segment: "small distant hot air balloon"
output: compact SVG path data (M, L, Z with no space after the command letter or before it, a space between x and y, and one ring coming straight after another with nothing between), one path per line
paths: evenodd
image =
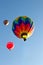
M10 50L12 50L14 47L14 43L12 42L7 42L6 47Z
M33 21L31 20L32 19L26 16L21 16L17 18L13 21L12 28L13 33L19 38L25 39L24 40L24 41L32 35L34 28Z
M9 23L9 21L7 20L5 20L3 21L4 25L8 25Z

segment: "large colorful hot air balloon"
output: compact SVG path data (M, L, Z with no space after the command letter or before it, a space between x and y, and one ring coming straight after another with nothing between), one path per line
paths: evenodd
M33 21L31 20L32 19L26 16L20 16L18 17L13 21L12 28L13 33L19 38L25 39L24 40L24 41L32 35L34 28Z

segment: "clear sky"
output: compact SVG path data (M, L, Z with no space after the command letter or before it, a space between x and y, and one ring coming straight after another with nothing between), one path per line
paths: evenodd
M43 65L43 0L0 0L0 65ZM33 22L34 20L34 25L35 29L33 34L29 39L28 38L26 42L25 42L22 40L18 38L13 34L12 29L12 23L15 18L19 16L25 16L23 15L30 16L28 17L32 18ZM9 40L10 41L14 42L15 46L15 48L14 49L10 51L6 48L6 44ZM6 19L10 20L9 21L9 25L8 26L4 26L3 21Z

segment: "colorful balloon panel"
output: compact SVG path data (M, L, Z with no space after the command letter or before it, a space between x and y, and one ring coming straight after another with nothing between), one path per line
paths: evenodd
M23 38L24 40L24 41L32 35L32 30L33 32L34 26L33 21L31 20L32 19L26 16L21 16L19 17L18 17L13 21L12 28L13 33L19 38Z

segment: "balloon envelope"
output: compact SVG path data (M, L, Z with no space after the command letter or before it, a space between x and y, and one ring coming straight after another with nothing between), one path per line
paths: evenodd
M9 21L8 20L4 20L3 24L4 22L4 25L8 25L9 23Z
M32 35L34 28L33 21L31 20L32 19L26 16L21 16L19 17L18 17L13 21L12 28L13 33L19 38L25 39L24 40L24 41Z
M12 42L7 42L6 47L10 50L12 50L14 47L14 43Z

